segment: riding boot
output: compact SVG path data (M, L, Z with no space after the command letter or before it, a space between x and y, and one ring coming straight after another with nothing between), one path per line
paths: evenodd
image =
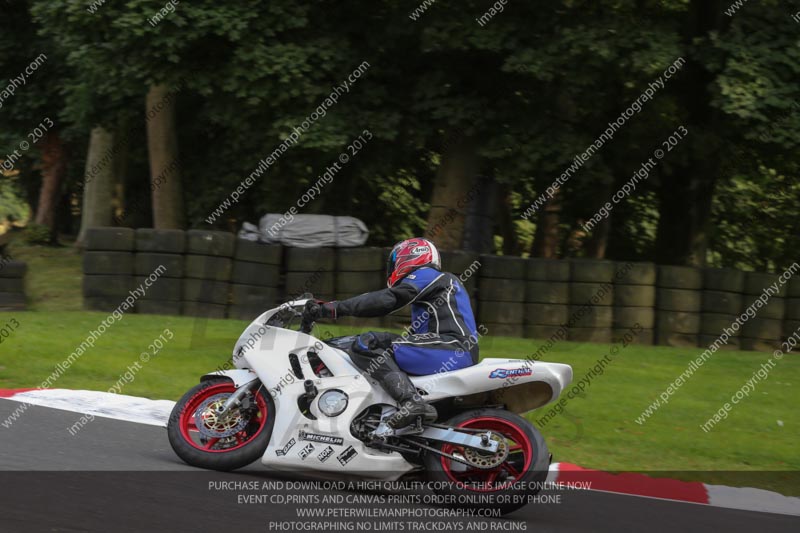
M407 374L399 368L391 353L391 344L386 350L381 350L376 336L370 332L357 337L353 344L351 355L353 362L372 377L380 382L385 391L398 403L398 411L388 419L387 424L394 429L402 428L412 424L421 416L425 422L434 422L438 415L436 409L423 401Z
M422 417L425 422L434 422L438 415L435 408L423 401L416 388L405 373L399 370L385 373L380 381L384 389L398 404L398 411L389 418L387 424L394 429L400 429L415 423L418 417Z

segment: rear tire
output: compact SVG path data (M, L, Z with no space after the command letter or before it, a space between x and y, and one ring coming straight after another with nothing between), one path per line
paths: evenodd
M176 404L170 416L167 427L169 442L176 454L188 464L202 468L223 471L230 471L246 466L261 457L269 444L274 420L274 406L264 387L260 386L252 395L251 400L256 404L251 413L237 413L246 422L243 428L234 435L220 439L208 438L196 428L196 414L205 402L218 395L221 402L235 392L236 388L232 381L226 378L213 378L197 385L188 391Z
M435 482L435 493L451 497L456 501L452 505L461 508L490 508L499 509L501 514L511 513L527 504L529 497L538 493L548 474L549 462L549 453L541 433L527 420L516 414L500 409L479 409L462 413L447 421L444 425L474 429L487 429L505 436L509 452L504 461L493 470L479 470L430 452L424 457L428 480ZM436 447L449 454L464 454L463 448L440 442Z

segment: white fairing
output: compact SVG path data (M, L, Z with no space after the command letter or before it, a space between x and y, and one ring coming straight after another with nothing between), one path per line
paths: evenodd
M260 315L245 331L235 346L233 361L238 369L213 373L230 377L238 387L258 377L272 397L275 405L275 419L270 443L262 459L263 465L276 470L292 470L327 471L340 474L355 473L382 478L396 477L416 467L397 453L388 453L367 447L349 432L354 418L368 407L377 404L396 405L375 380L365 376L351 361L347 353L302 332L264 325L277 312L277 308ZM455 396L481 398L478 393L499 394L514 404L512 390L520 390L516 404L527 411L532 407L523 397L534 396L523 385L534 387L539 398L537 407L555 399L572 379L572 370L569 365L508 359L485 359L478 364L465 369L411 378L428 402ZM319 410L318 401L325 392L334 389L344 392L349 399L346 409L338 416L328 417ZM304 380L312 380L319 393L308 409L317 420L304 416L298 406L298 399L305 393ZM314 352L334 376L318 378L309 362L308 352ZM304 379L296 378L289 358L289 354L295 354ZM302 306L304 300L283 305Z

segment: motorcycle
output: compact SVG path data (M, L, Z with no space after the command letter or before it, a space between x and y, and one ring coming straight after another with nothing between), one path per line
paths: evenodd
M354 337L340 337L321 340L311 335L314 324L303 320L302 310L307 298L283 304L260 315L244 330L233 350L233 368L208 373L176 403L167 426L169 441L176 454L189 465L227 472L259 460L267 469L307 473L324 478L360 476L365 478L392 481L413 473L425 475L435 491L461 507L494 506L504 514L525 505L527 497L537 493L546 477L551 458L541 433L520 414L545 405L556 399L572 379L572 368L565 364L488 357L471 367L410 378L421 396L438 410L438 421L394 430L385 423L399 408L377 382L353 364L348 353ZM482 495L479 505L469 498L475 495ZM292 323L299 319L300 329L292 329ZM487 503L487 494L497 498Z

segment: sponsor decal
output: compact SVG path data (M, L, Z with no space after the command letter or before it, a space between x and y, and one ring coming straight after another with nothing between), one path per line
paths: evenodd
M327 446L317 457L318 460L323 463L333 455L335 450L330 446Z
M304 448L299 451L298 455L300 456L301 460L305 460L314 450L315 449L313 445L309 443Z
M490 373L489 378L496 378L503 379L509 377L514 377L527 376L532 375L532 369L528 368L506 369L495 369Z
M412 249L410 253L414 255L419 254L426 253L430 252L430 247L426 246L416 246L416 247Z
M332 445L336 445L340 446L343 445L343 438L329 435L310 433L301 430L299 433L299 439L302 440Z
M285 456L292 447L296 444L296 441L293 437L282 449L279 449L275 452L277 456Z
M342 466L344 466L354 458L358 454L352 446L347 447L342 453L337 456L337 460L339 461Z

